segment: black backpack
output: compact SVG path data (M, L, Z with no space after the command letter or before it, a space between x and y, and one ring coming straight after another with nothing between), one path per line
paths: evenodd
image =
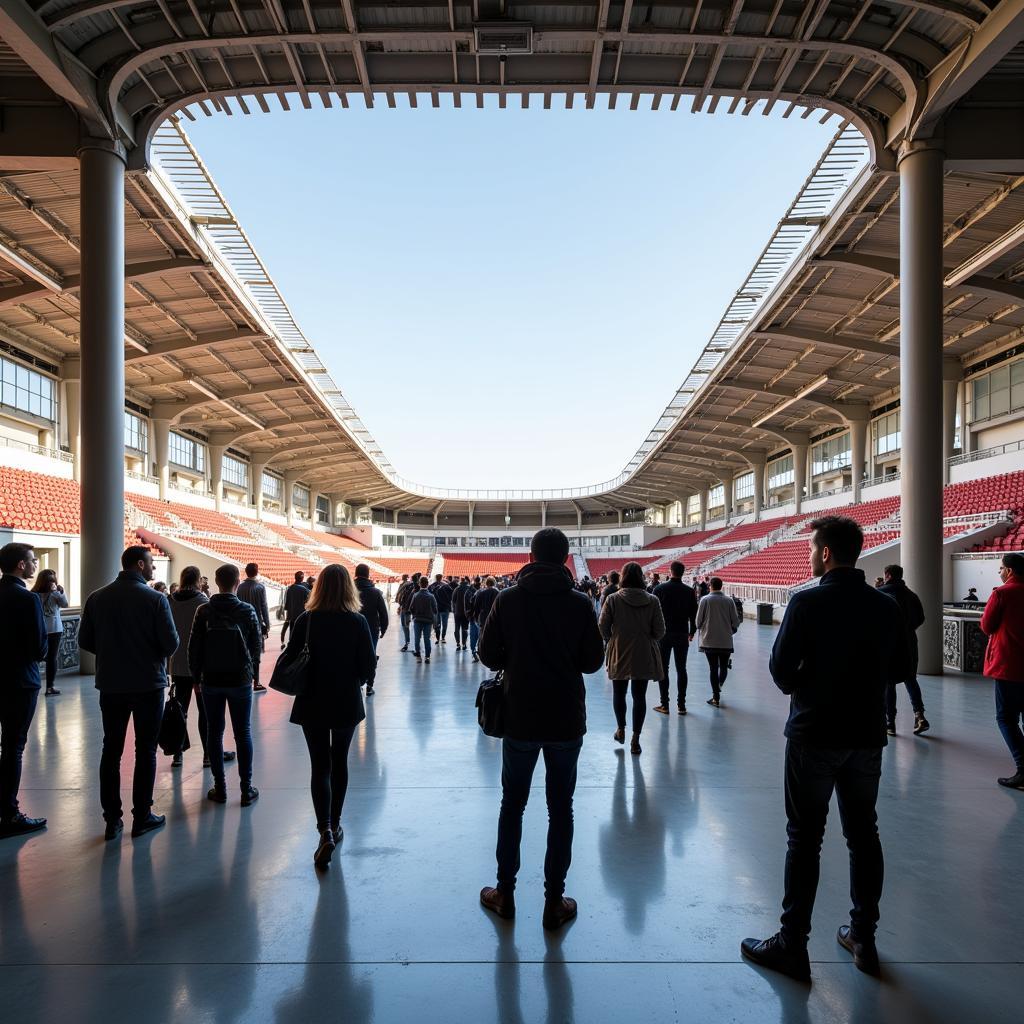
M243 632L239 624L231 617L211 612L208 619L204 645L203 669L203 681L210 685L229 687L252 682L254 671Z

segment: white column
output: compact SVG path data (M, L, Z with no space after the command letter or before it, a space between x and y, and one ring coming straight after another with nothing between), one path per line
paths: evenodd
M285 473L283 480L284 498L283 509L288 525L290 526L294 525L294 508L293 495L294 487L298 480L297 475Z
M807 474L807 462L809 445L805 444L794 444L792 448L792 453L794 473L794 514L801 514Z
M227 446L219 446L208 445L207 450L209 464L211 487L215 501L215 509L221 512L223 501L223 457Z
M868 421L866 417L850 420L851 448L851 466L852 502L859 503L862 499L862 481L864 470Z
M701 531L707 530L707 517L708 507L709 487L706 483L701 489L700 494L700 519L699 526Z
M943 396L942 415L943 479L944 484L949 482L949 469L948 460L953 457L958 405L958 390L963 371L959 360L946 358L943 361L943 371L942 392Z
M255 462L250 464L249 470L250 476L249 487L252 503L255 509L257 522L262 520L263 512L263 476L266 466L265 462Z
M155 473L158 479L158 492L160 499L166 500L168 496L169 484L169 443L170 423L169 419L161 419L153 418L151 422L153 449L153 457Z
M73 474L76 481L81 482L81 385L79 379L66 379L64 383L65 406L64 411L68 447L73 458Z

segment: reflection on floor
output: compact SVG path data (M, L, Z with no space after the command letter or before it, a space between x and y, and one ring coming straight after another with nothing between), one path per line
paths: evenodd
M100 736L97 699L89 679L61 679L62 697L40 704L28 751L21 803L28 813L49 817L47 833L0 844L0 991L5 1019L19 1022L342 1022L735 1021L1007 1022L1021 1020L1020 908L1024 905L1024 794L999 790L993 779L1011 768L995 726L990 688L984 681L954 676L922 680L932 732L926 739L908 734L912 718L901 692L900 736L886 750L880 817L888 870L879 943L886 969L881 982L859 975L833 937L848 912L846 850L834 814L826 842L811 951L815 983L810 990L741 964L737 950L742 937L776 929L785 840L780 779L786 700L770 685L765 666L774 630L746 622L720 711L708 708L705 659L692 649L689 717L648 715L639 759L613 745L610 686L600 674L590 679L590 727L580 763L576 839L568 892L580 901L580 918L554 939L540 928L544 818L543 791L537 788L527 814L517 921L497 922L476 904L480 886L492 883L500 751L477 730L472 700L484 670L448 643L426 667L399 653L394 632L384 639L377 690L353 748L344 845L326 876L318 877L310 862L316 838L307 791L307 763L301 732L287 723L288 699L272 692L257 698L254 715L259 803L247 810L202 799L210 780L195 749L177 772L161 757L156 809L169 815L166 829L137 841L103 842L96 781Z

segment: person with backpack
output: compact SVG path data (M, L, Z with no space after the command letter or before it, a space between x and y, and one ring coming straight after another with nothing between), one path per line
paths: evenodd
M188 647L188 661L192 677L199 684L207 718L207 749L215 782L206 795L213 802L226 803L223 742L226 712L230 715L237 751L242 806L250 806L258 797L260 792L252 785L253 747L250 719L253 696L253 666L258 663L261 646L261 632L255 610L236 596L240 575L237 566L229 564L218 567L215 576L218 593L196 611Z
M435 639L438 644L446 644L446 637L449 618L452 608L453 590L445 581L442 574L438 573L435 578L435 582L429 586L429 590L434 596L438 606L438 621L435 627Z

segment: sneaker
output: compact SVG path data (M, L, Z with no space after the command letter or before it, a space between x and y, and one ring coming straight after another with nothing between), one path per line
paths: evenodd
M865 942L854 939L849 925L844 925L839 927L837 934L837 942L852 954L855 966L864 973L877 976L880 972L880 965L876 946L873 939Z
M661 714L668 715L670 710L665 706L660 704L653 707L654 711Z
M707 700L707 704L716 708L720 708L720 701L718 697L713 697Z
M741 942L741 954L752 962L769 969L774 970L800 981L810 981L810 965L806 947L795 949L787 948L779 932L766 939L746 938Z
M634 734L631 740L630 751L631 755L641 755L642 750L638 735Z
M241 806L246 807L251 805L259 799L259 790L255 787L250 785L246 787L243 787L241 795Z
M207 795L207 799L216 803L225 804L227 801L226 787L223 783L219 785L215 783L208 791Z
M166 819L164 815L158 815L151 813L145 818L134 820L131 835L132 839L137 838L161 827L165 824Z
M333 830L327 829L321 833L320 841L314 855L314 864L317 869L324 870L328 867L336 847Z
M409 644L405 644L400 648L400 652L408 652L409 648Z
M11 817L0 821L0 838L14 837L39 831L46 827L47 819L43 818L30 818L23 813L19 812Z
M475 650L472 654L472 659L474 663L478 663L480 660Z
M61 691L52 687L50 687L45 690L45 695L47 697L60 695Z
M421 655L419 652L415 652L415 658L417 662L421 662L422 660Z
M429 664L430 662L430 657L428 654L424 659L424 663Z
M375 691L373 686L367 686L366 692L366 696L368 696L373 695Z
M480 893L480 904L501 918L508 920L513 919L515 914L514 894L503 892L494 887L484 887Z
M181 768L183 764L183 760L182 753L178 752L172 756L171 767L173 768Z
M223 753L223 759L225 763L227 763L235 761L237 756L235 751L225 750Z
M446 638L442 637L441 637L439 641L440 644L446 644Z
M1024 770L1018 770L1013 776L1007 777L1003 777L996 779L999 785L1007 788L1011 788L1024 791Z
M267 689L266 685L256 682L253 686L254 692L265 692Z
M923 712L919 713L915 713L915 720L913 730L914 735L920 735L926 732L930 729L930 725Z
M680 705L678 708L678 715L683 716L687 715L687 709L685 705Z
M895 720L887 720L886 731L889 736L897 736L896 729Z
M557 930L577 916L577 904L574 899L562 896L555 899L546 899L542 920L542 924L545 929L553 931Z
M116 839L123 833L123 820L119 818L113 821L106 821L104 833L104 841L110 841Z

